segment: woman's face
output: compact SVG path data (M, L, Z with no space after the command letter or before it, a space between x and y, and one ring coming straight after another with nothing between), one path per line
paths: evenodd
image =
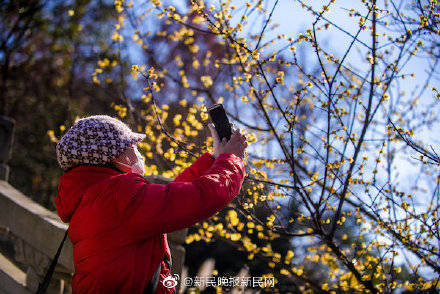
M127 167L123 165L118 165L117 162L121 162L129 166L130 166L137 162L137 157L135 151L136 146L132 146L128 148L127 148L122 154L115 158L112 162L116 164L123 172L131 172L131 170Z

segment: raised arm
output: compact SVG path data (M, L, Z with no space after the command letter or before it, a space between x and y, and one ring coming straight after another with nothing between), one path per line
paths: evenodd
M147 238L159 233L167 233L182 229L208 218L225 207L239 192L245 176L245 170L241 158L231 153L222 153L202 175L191 182L171 182L165 185L148 183L144 178L133 174L121 175L122 190L130 189L130 192L118 194L118 209L121 218L126 220L127 231L140 238Z
M203 154L194 162L181 173L174 179L174 182L190 182L201 176L207 170L211 167L215 160L215 159L211 153L207 152Z
M214 125L211 122L208 126L211 132L213 140L213 154L206 152L201 156L190 166L177 176L174 182L190 182L199 177L210 167L218 156L223 153L231 153L240 157L243 158L243 153L247 145L246 137L240 133L240 130L236 129L232 129L232 134L229 143L225 137L223 142L221 142Z

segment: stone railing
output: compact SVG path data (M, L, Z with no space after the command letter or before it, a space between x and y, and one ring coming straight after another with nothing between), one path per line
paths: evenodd
M30 199L5 181L0 180L0 293L35 293L47 270L55 254L68 226L61 221L56 213L48 210ZM73 258L73 247L68 237L63 248L49 288L48 293L71 293L70 283L74 271ZM173 260L172 273L181 275L184 259L185 251L182 245L187 233L187 229L167 234ZM170 179L158 176L146 177L152 183L166 184Z

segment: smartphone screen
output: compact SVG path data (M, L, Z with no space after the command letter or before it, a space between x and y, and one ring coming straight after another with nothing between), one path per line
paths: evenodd
M208 107L208 112L211 119L219 136L220 140L221 141L225 136L228 141L229 141L232 134L232 129L222 104L214 104L214 105L209 108Z

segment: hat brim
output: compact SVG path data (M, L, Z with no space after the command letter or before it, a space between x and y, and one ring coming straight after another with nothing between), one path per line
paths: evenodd
M131 139L129 140L133 143L131 144L137 144L144 140L146 138L146 134L142 133L137 133L133 132L131 135Z

